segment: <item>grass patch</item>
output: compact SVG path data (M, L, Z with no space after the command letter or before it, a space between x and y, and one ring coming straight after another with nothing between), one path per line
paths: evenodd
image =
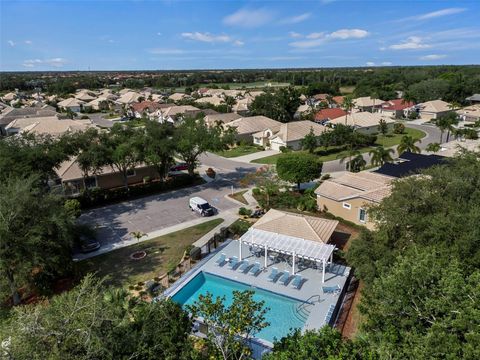
M109 276L105 283L109 285L125 287L129 285L133 285L141 281L145 281L161 275L170 270L180 261L187 246L192 244L197 240L223 222L223 219L214 219L203 223L146 241L126 247L76 263L77 269L81 275L91 272L95 272L100 277ZM146 251L147 255L144 259L136 261L130 259L130 255L136 251Z
M252 145L240 145L233 148L227 150L215 152L217 155L228 158L236 157L250 154L255 153L261 151L263 151L263 148L258 146Z
M243 190L238 192L237 192L233 194L229 194L228 196L246 205L248 205L248 203L244 196L243 195L249 190Z
M349 94L353 93L354 89L355 91L355 86L343 86L339 89L342 95L343 94Z
M387 148L395 146L399 144L403 136L408 135L412 136L415 139L421 139L426 136L426 133L420 130L411 128L406 128L404 134L398 134L378 135L376 143L379 146L383 146ZM276 164L277 160L285 154L281 153L258 159L252 161L253 163L266 164ZM348 154L348 150L345 150L323 156L319 156L319 159L324 162L330 161L334 160L339 159ZM357 150L361 153L366 153L373 149L373 147L364 147ZM298 152L307 152L302 150Z

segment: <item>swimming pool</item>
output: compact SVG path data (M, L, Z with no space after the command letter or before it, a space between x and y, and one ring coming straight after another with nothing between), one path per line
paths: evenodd
M279 339L288 334L291 329L299 328L303 328L306 319L301 313L297 312L297 307L303 302L294 299L257 288L253 288L244 284L207 273L200 272L179 290L172 298L176 302L183 306L192 304L198 299L199 295L204 295L209 291L214 297L221 296L226 296L226 306L230 305L233 299L233 291L255 290L254 299L257 301L265 300L265 306L271 309L266 314L266 320L271 324L256 335L256 337L272 342L276 339Z

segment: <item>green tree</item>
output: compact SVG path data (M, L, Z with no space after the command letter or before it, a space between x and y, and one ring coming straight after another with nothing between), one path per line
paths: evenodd
M379 132L385 137L388 133L388 126L385 120L384 119L380 119L378 127L377 127Z
M199 156L207 151L216 151L223 150L234 143L235 139L236 129L229 127L226 131L220 126L208 127L203 119L185 118L178 127L174 139L177 153L188 166L188 172L190 176L194 176L194 171L197 164Z
M354 103L352 96L348 95L346 96L345 96L343 100L342 107L346 112L345 119L345 125L347 125L347 118L349 114L351 114L352 109L353 109L355 104Z
M265 315L269 309L264 307L264 301L257 302L253 299L254 291L233 291L233 299L230 305L225 305L226 299L225 297L213 299L212 294L200 295L198 300L188 308L194 318L201 317L209 329L207 337L210 348L215 358L230 359L235 359L239 360L248 358L250 354L250 350L248 346L249 341L260 331L270 324L266 321Z
M426 148L426 151L430 152L434 152L435 153L441 150L441 145L438 143L429 143Z
M231 112L232 111L232 107L236 104L236 99L234 97L230 96L226 96L224 100L225 103L227 107L227 112Z
M480 357L480 336L478 330L480 326L480 317L473 315L480 313L480 302L476 299L480 298L480 270L469 274L457 259L452 259L449 250L441 251L437 247L420 249L410 248L405 255L399 257L363 294L360 310L365 317L362 328L367 340L382 358L409 359L430 359L447 358L472 359Z
M439 128L441 132L440 137L440 143L444 142L443 141L443 135L446 130L447 132L447 137L446 142L449 142L450 132L454 129L454 125L458 125L459 121L458 115L454 112L451 112L435 120L435 125Z
M392 149L386 149L382 146L379 146L369 152L369 155L371 155L371 164L374 166L380 166L386 163L394 161L393 160L392 155L395 151Z
M340 159L341 163L345 161L348 157L349 160L346 163L346 167L348 171L353 172L359 172L363 170L366 167L367 163L363 156L359 151L355 150L353 152L346 156Z
M279 179L289 182L295 183L300 190L300 183L311 181L320 177L322 170L323 163L314 155L301 153L288 153L283 155L278 159L276 167Z
M154 121L147 120L145 123L145 140L142 152L143 152L142 157L147 164L154 166L158 174L160 180L163 181L167 175L170 167L174 160L175 151L176 149L174 137L174 128L169 124L164 124Z
M342 338L341 333L327 325L318 330L307 330L304 334L299 330L295 330L287 336L274 343L273 351L262 359L269 360L302 360L306 359L313 360L343 360L348 359L352 360L356 359L360 360L367 359L373 360L378 358L368 347L366 343L359 338L354 342Z
M313 153L317 147L318 143L317 137L314 132L312 127L311 127L309 132L301 141L302 148L309 151L309 153Z
M283 122L288 122L294 120L294 115L301 103L299 98L300 94L298 90L293 87L278 89L275 93L269 92L260 95L255 98L249 108L253 115L262 115Z
M415 144L421 142L421 140L419 139L414 139L412 136L408 135L404 135L401 139L400 143L397 148L397 151L400 155L404 152L421 153L421 149Z
M71 267L71 252L73 220L63 205L61 198L51 194L46 193L38 188L38 178L32 177L25 179L18 179L12 178L0 183L0 214L0 271L7 283L14 306L21 302L18 286L29 285L36 285L39 291L46 291L55 277L68 271Z
M280 188L277 174L273 171L272 167L263 166L255 172L247 174L244 178L240 180L240 184L245 187L252 185L256 186L265 196L265 205L268 209L270 206L270 198L278 192Z

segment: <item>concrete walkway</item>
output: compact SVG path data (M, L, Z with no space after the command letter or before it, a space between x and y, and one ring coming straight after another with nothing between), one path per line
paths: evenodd
M258 152L257 152L250 154L237 157L229 158L230 160L238 162L249 163L254 160L266 157L273 155L279 154L281 152L274 150L266 150Z

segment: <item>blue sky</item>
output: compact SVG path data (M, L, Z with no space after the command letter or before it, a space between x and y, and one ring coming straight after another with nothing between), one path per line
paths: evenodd
M66 1L16 1L0 0L0 70L141 70L251 68L310 67L451 64L478 64L480 57L480 1L344 1L340 0L282 1L139 1Z

